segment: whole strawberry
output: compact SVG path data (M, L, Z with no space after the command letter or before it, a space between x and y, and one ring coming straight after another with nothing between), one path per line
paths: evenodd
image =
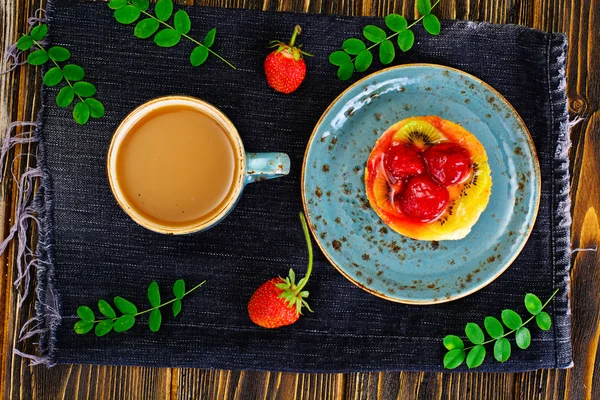
M311 56L311 55L301 50L299 46L295 46L295 41L297 37L301 32L300 26L296 25L291 39L289 45L279 41L272 41L270 47L277 47L277 49L270 53L265 60L264 67L268 84L277 91L288 94L296 90L300 85L304 79L306 74L306 65L302 55Z
M295 280L295 274L292 268L289 271L289 275L285 280L280 277L271 279L260 286L253 294L250 299L248 306L248 313L251 320L256 324L265 328L276 328L292 324L296 322L302 314L302 307L305 306L308 310L312 312L305 299L309 296L309 291L302 291L308 280L312 270L313 256L310 236L304 215L300 212L300 217L308 248L308 266L306 274L296 285Z

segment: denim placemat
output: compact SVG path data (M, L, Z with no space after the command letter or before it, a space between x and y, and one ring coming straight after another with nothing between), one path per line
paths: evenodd
M368 294L344 278L317 252L314 273L308 287L313 314L309 313L292 326L270 331L251 324L246 311L248 298L261 283L294 267L298 274L305 269L306 249L297 215L302 208L300 189L301 165L307 140L324 109L349 83L339 81L327 57L346 38L359 35L365 23L383 24L381 18L361 18L192 7L186 8L192 19L192 36L201 38L211 27L218 27L215 49L240 68L235 72L214 57L197 69L187 61L192 44L184 42L171 49L158 48L151 40L135 39L132 26L118 25L106 5L57 0L49 5L50 42L72 49L72 61L84 67L89 80L99 88L96 97L106 105L106 117L78 127L68 111L57 107L54 100L59 88L44 88L41 119L42 161L45 174L40 199L43 221L41 255L51 265L38 273L39 316L51 330L40 341L49 363L106 364L320 372L399 370L441 370L444 351L441 340L447 333L461 333L467 321L482 321L485 315L498 315L503 308L514 308L524 314L523 297L528 291L547 299L557 287L560 291L549 307L554 326L545 333L534 327L532 345L526 352L514 348L510 361L501 364L488 357L481 371L518 371L542 368L563 368L571 366L570 323L568 299L570 236L567 115L564 77L566 37L512 25L494 25L460 21L443 21L441 35L432 38L417 25L415 49L396 57L395 64L422 62L442 64L464 70L489 83L508 99L521 115L532 134L540 160L543 181L539 215L532 236L514 264L492 284L464 299L434 306L412 306L389 302ZM179 237L156 234L137 226L117 205L108 186L105 164L109 140L120 121L136 106L157 96L181 93L205 99L225 112L238 128L248 151L282 151L290 155L293 169L288 177L248 186L238 206L224 222L205 233ZM91 334L79 336L73 332L77 306L124 294L138 305L146 304L146 286L154 279L166 290L179 277L191 284L206 279L207 284L184 301L183 312L176 318L165 316L161 330L153 334L141 320L131 331L98 338ZM281 95L267 87L262 66L270 39L287 39L296 23L304 28L300 41L315 57L307 59L308 75L300 89L292 95ZM58 309L59 322L48 306Z

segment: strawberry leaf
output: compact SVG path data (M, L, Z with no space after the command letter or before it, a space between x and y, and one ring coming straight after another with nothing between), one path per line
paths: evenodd
M193 66L198 66L204 63L206 60L209 54L207 48L204 46L197 46L192 52L190 55L190 61Z
M160 306L161 300L160 294L159 287L156 281L152 281L148 288L148 299L151 305L151 306L155 308Z
M173 316L175 317L180 313L182 308L182 304L181 300L177 299L173 304Z
M116 318L116 314L114 310L111 305L107 302L105 300L101 299L98 303L98 308L101 313L105 316L112 319Z
M214 43L216 35L216 28L213 28L208 32L203 41L203 44L207 47L211 47Z
M354 65L351 61L340 66L339 67L337 73L338 78L343 81L349 80L352 76L354 72Z
M31 36L27 35L25 35L20 38L17 42L17 48L22 51L25 51L30 49L33 45L33 40Z
M173 288L173 292L177 299L182 299L185 295L185 283L183 279L182 279L175 281Z
M89 321L79 320L74 325L74 332L77 334L84 334L89 332L94 327L94 323Z
M103 336L109 333L113 328L113 321L110 319L106 319L101 321L97 324L95 328L95 335L99 337Z
M162 322L162 315L160 310L158 309L154 309L150 314L149 323L149 327L151 331L156 332L159 330Z
M32 29L30 33L31 38L34 40L39 41L43 39L46 35L48 31L48 26L45 24L40 24Z
M94 321L95 317L94 313L90 307L84 306L80 306L77 310L77 314L83 321L87 321L89 322Z

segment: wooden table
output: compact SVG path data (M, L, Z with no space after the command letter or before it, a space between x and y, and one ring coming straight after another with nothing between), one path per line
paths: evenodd
M32 301L22 310L17 309L17 293L13 287L15 248L11 246L0 261L0 310L3 314L0 332L0 397L12 398L83 399L132 398L256 399L350 399L395 398L404 399L545 398L600 399L600 372L594 372L600 361L597 354L600 333L600 281L599 256L597 252L582 252L574 255L572 273L572 307L574 368L570 370L546 370L515 374L452 373L404 373L306 374L92 366L78 365L63 365L52 368L30 367L28 361L12 354L19 328L32 313ZM567 75L571 116L585 119L572 130L573 146L571 150L572 181L573 247L597 247L600 240L600 96L600 0L442 0L435 13L442 18L520 24L548 31L566 32L570 40ZM213 0L199 1L187 0L178 3L334 14L383 16L394 11L411 18L416 15L416 0ZM9 122L17 120L34 120L39 104L40 73L35 68L24 66L7 75L0 76L0 132L4 132ZM40 0L1 0L0 5L0 40L2 51L25 31L27 18L45 2ZM2 238L6 235L13 216L17 184L8 173L2 183L0 218L3 222ZM32 161L29 157L18 157L12 170L18 177ZM27 153L27 145L16 147L15 154ZM25 348L33 350L31 342Z

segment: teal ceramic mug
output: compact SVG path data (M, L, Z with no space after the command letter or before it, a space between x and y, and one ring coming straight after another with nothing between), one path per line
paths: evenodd
M107 170L110 186L117 202L124 211L138 224L150 230L165 234L188 234L206 230L223 220L233 209L242 195L244 188L247 184L288 175L290 167L290 159L285 153L246 153L240 136L236 128L223 112L214 106L200 99L184 96L168 96L155 99L140 106L133 111L126 117L115 131L109 148L107 160ZM118 154L127 136L142 119L155 111L171 106L182 106L200 111L219 125L226 133L233 148L234 156L234 173L230 189L216 208L205 218L200 217L187 223L174 223L150 217L135 207L126 195L126 191L121 185L118 172L119 164Z

